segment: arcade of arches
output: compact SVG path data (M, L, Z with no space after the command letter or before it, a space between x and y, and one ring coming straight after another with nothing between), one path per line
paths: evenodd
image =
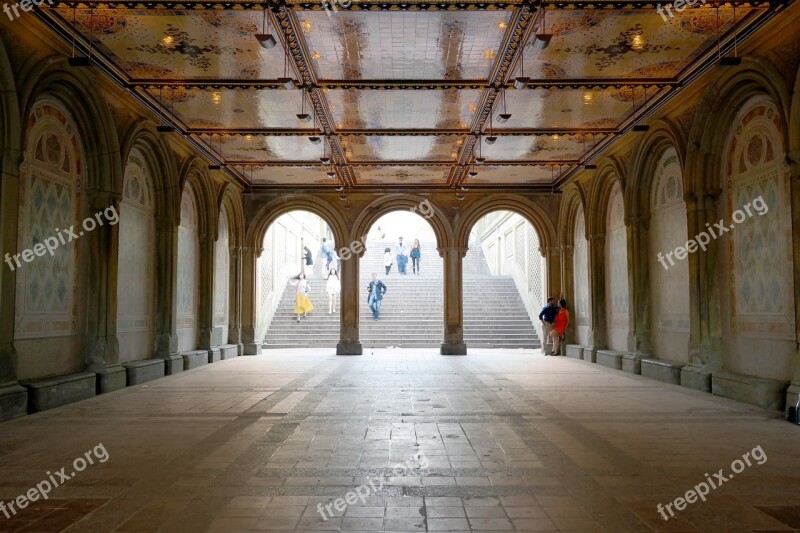
M124 21L98 9L93 23L83 4L76 27L82 44L92 28L99 58L89 68L69 64L68 5L60 2L12 21L0 19L0 241L4 258L0 289L0 421L122 389L153 377L171 376L202 363L261 353L260 339L255 338L257 263L269 224L285 213L300 209L320 216L329 226L337 245L357 241L382 215L431 202L431 223L443 263L444 328L440 353L470 365L470 348L464 341L462 263L473 227L485 215L496 210L516 211L535 227L544 260L546 292L569 301L573 317L566 335L567 356L778 411L799 401L800 389L800 4L753 3L740 10L741 32L735 64L721 65L689 36L677 44L632 45L638 59L620 59L598 47L608 64L588 68L629 70L603 86L581 78L570 86L571 65L525 63L537 87L499 93L493 79L512 85L518 63L514 38L530 39L531 5L511 2L477 14L507 32L474 45L493 49L485 77L471 56L447 66L446 84L420 66L419 90L435 95L458 118L424 126L382 124L420 101L397 93L410 92L407 63L375 61L381 55L352 50L340 68L325 57L328 24L339 24L374 48L371 20L403 15L454 17L447 37L479 31L465 6L439 11L342 10L328 19L318 6L278 1L266 25L281 28L279 47L305 38L303 45L286 53L295 77L311 80L303 106L315 114L313 126L286 127L302 97L286 99L274 80L259 88L275 103L250 102L248 83L237 81L219 90L241 123L260 113L277 123L237 129L238 138L214 121L213 90L191 69L214 69L229 45L184 51L192 66L169 80L168 64L137 63L124 53L158 56L166 45L134 47L136 14ZM359 262L343 260L339 355L362 355L359 330ZM619 123L597 118L596 127L573 121L581 105L628 106L606 95L609 90L654 104L635 115L622 110ZM496 145L483 143L495 99L529 122L517 128L495 126ZM556 39L572 25L554 5L552 57L567 57ZM687 254L688 241L721 221L731 228ZM589 91L583 97L529 101L535 91L578 91ZM446 160L399 162L385 154L426 153ZM247 149L244 135L275 135L276 144ZM313 166L304 149L313 134L325 135ZM376 114L374 122L342 112L358 104ZM464 150L480 145L487 160L482 169ZM661 19L652 9L644 26L662 32ZM285 63L282 55L263 60L278 73ZM548 122L552 106L562 106L560 122ZM425 107L408 111L409 120L426 118ZM531 149L515 150L533 136L539 136ZM174 26L164 42L184 38ZM266 153L267 162L251 160L250 152ZM319 154L333 159L330 167L319 164ZM304 63L318 50L324 57ZM356 68L360 80L346 81ZM554 75L567 81L545 84ZM52 255L43 245L58 243ZM165 133L164 121L177 126Z

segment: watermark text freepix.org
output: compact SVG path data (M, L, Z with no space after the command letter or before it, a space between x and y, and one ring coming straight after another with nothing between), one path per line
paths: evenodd
M729 476L725 476L724 469L720 469L710 477L708 473L705 473L706 480L696 485L691 489L687 491L683 497L676 498L665 506L660 503L657 506L657 511L665 521L672 517L676 516L672 509L673 505L677 511L682 511L686 508L687 504L695 503L698 498L704 502L712 489L719 488L722 484L727 482L734 478L734 475L743 472L746 466L752 466L751 457L758 465L762 465L767 461L767 457L760 444L750 451L746 452L741 459L736 459L731 463L730 468L733 472ZM665 511L669 512L669 518Z
M32 11L33 7L39 7L45 0L21 0L21 2L13 3L9 9L9 4L3 3L3 10L11 21L15 20L15 18L21 16L17 8L22 8L22 10L28 12ZM47 0L47 3L52 6L54 4L53 0ZM12 16L12 11L13 9L14 16Z
M668 19L664 12L666 10L670 17L675 17L671 10L673 7L677 12L682 12L686 9L687 5L692 7L699 1L703 4L705 4L707 0L674 0L671 4L667 4L663 6L659 3L656 9L659 15L663 18L664 22L668 22Z
M105 463L110 457L104 446L101 442L91 450L85 452L83 456L77 457L72 464L74 472L66 473L66 466L53 473L46 471L47 479L37 483L35 487L31 487L26 493L9 502L0 501L0 511L8 520L20 510L24 509L31 503L40 499L47 500L51 491L64 483L89 466L95 464L93 458L97 459L100 463Z
M676 259L681 260L686 258L689 253L693 253L697 251L698 247L704 251L709 243L723 234L735 228L736 224L740 224L746 220L745 211L749 217L753 217L751 206L760 217L768 212L769 208L761 195L751 202L743 206L744 211L738 209L732 213L733 224L727 227L722 219L712 226L710 223L706 223L708 230L697 234L694 239L688 240L684 246L679 246L674 250L665 254L658 252L658 260L666 270L675 264L672 258L674 253ZM665 259L669 261L669 267L666 263Z
M4 260L12 271L22 266L20 258L26 263L30 263L34 258L44 256L46 252L53 256L57 248L79 238L84 235L84 231L87 232L93 231L98 225L103 227L103 216L108 221L111 226L116 225L119 221L119 216L116 210L116 207L112 205L104 210L96 213L93 218L91 217L85 219L82 224L83 230L79 230L76 234L74 224L68 229L61 230L58 228L55 229L56 235L47 237L41 242L35 244L32 249L26 249L12 256L8 253L5 254ZM15 268L13 263L17 263Z

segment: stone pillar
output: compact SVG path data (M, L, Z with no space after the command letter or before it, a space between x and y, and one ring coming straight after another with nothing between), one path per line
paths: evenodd
M363 252L355 256L343 253L340 263L341 288L340 303L340 339L337 345L337 355L362 355L363 347L360 341L359 333L360 293L359 288L360 256L363 256Z
M200 267L199 272L198 290L199 298L198 319L199 337L198 348L202 350L209 350L220 343L213 341L213 315L215 280L215 241L210 231L199 236L200 245L199 258Z
M242 246L230 247L231 260L230 265L229 304L229 326L228 343L237 346L237 352L239 356L243 355L244 345L242 341L242 326L241 317L242 295Z
M559 297L565 293L565 289L561 277L561 252L559 247L552 246L539 249L545 260L546 275L544 292L546 296L551 296Z
M241 312L242 328L243 355L261 355L261 350L260 340L256 339L256 333L258 298L257 291L258 267L258 259L263 251L263 248L242 247L242 286L241 290L242 298Z
M636 356L645 357L651 354L651 328L649 273L648 269L649 231L648 223L638 217L632 217L626 224L629 264L628 287L631 301L629 319L628 352Z
M450 246L439 250L440 255L443 259L444 265L444 341L441 346L441 355L467 355L467 349L463 335L463 302L462 261L468 249Z
M564 345L575 342L576 334L575 336L576 321L574 287L574 262L573 258L574 252L574 246L570 245L564 245L559 248L560 261L561 265L560 272L561 296L567 300L569 309L571 310L570 321L566 331Z
M606 311L605 260L605 247L606 233L598 233L588 237L588 262L591 329L590 327L589 340L593 351L607 347Z
M165 359L165 371L167 375L184 370L182 358L178 355L177 322L178 233L180 221L176 213L175 218L169 217L156 217L156 256L157 260L156 325L156 346L155 357Z
M790 163L790 193L792 214L793 270L795 305L796 347L793 378L786 394L786 400L787 406L795 407L800 397L800 148L790 153L788 158Z
M3 318L0 322L0 421L27 414L28 393L26 389L17 383L17 355L13 347L15 316L16 272L11 270L3 261L0 265L0 314ZM17 253L18 239L19 165L21 154L18 150L4 149L0 154L0 252L4 258L6 253L13 255Z
M110 226L104 213L107 208L114 208L118 218L120 197L104 191L88 191L88 201L90 210L84 222L83 230L88 237L88 252L87 323L86 363L88 370L97 374L97 393L103 393L121 389L126 386L126 371L119 363L119 347L116 335L117 307L117 280L119 249L119 234L117 225ZM89 229L89 220L93 221L94 229Z

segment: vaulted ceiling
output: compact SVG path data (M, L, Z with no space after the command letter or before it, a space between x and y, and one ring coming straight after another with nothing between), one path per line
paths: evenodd
M764 22L774 11L768 2L734 6L709 3L663 18L648 0L632 3L600 1L521 2L415 2L354 1L349 7L289 1L262 3L208 0L201 2L114 1L57 4L40 14L67 40L75 39L79 51L89 52L100 66L152 108L164 123L172 125L201 151L247 187L424 187L491 186L549 188L561 183L708 66L714 64L739 39ZM271 32L278 44L263 49L254 35ZM530 77L526 88L514 89L515 77ZM313 117L309 123L297 118L303 111ZM503 112L512 116L501 124L496 117ZM552 35L547 46L537 35ZM281 78L296 80L289 90ZM489 145L485 137L498 137ZM308 137L320 137L316 145Z

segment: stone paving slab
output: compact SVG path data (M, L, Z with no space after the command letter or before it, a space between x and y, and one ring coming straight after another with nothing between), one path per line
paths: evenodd
M441 357L432 350L379 350L360 357L337 358L329 349L312 350L274 350L257 357L235 358L0 424L0 501L16 505L8 519L0 509L0 531L140 532L325 531L794 531L800 529L800 464L796 457L800 431L768 410L565 357L543 357L538 350L473 350L464 358ZM75 475L52 488L47 498L18 509L15 500L63 467ZM717 473L732 477L704 495L705 501L676 501ZM100 443L108 453L107 460L76 468Z

